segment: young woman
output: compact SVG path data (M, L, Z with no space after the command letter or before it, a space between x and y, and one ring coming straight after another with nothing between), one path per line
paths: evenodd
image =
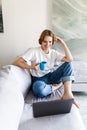
M64 87L64 93L62 97L60 98L64 99L68 99L73 98L73 95L71 89L71 84L74 78L74 73L72 63L71 63L73 59L69 49L68 48L65 42L60 38L56 36L55 35L51 30L44 30L41 34L39 40L39 42L40 46L38 47L29 49L27 52L15 61L14 62L13 64L20 67L24 69L30 69L30 70L32 77L32 89L35 96L42 97L46 96L50 94L55 90L58 89L58 85L57 87L56 84L63 83ZM61 45L63 49L65 54L64 55L53 49L52 50L52 46L54 43L55 41L55 44L59 44ZM44 61L46 62L46 68L43 70L40 69L40 62L41 62ZM74 103L79 109L79 105L78 102L74 99ZM61 60L61 64L60 66L60 62Z

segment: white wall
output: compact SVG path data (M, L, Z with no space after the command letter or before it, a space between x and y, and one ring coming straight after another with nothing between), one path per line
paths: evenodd
M51 0L2 0L2 9L3 15L4 29L4 33L0 33L0 66L4 65L9 64L13 61L13 59L25 51L27 48L32 47L39 45L38 43L38 39L40 34L44 29L49 28L50 30L51 14Z

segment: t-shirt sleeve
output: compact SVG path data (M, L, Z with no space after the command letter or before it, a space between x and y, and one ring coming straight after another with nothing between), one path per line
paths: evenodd
M31 64L31 62L34 58L34 49L30 48L21 56L28 64Z

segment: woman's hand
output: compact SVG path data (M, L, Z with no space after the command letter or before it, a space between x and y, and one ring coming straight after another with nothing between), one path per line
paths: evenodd
M31 69L39 70L37 69L39 69L39 63L35 63L31 65Z
M63 45L66 43L59 37L55 36L54 40L55 42L60 44Z

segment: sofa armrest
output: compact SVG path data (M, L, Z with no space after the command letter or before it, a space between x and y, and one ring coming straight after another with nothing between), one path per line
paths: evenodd
M1 81L0 85L3 86L5 82L12 82L13 83L13 87L15 83L15 87L19 88L21 91L24 97L25 97L28 90L30 89L31 85L31 75L29 71L25 69L23 69L19 67L12 65L5 65L7 66L3 66L0 72L0 81Z

